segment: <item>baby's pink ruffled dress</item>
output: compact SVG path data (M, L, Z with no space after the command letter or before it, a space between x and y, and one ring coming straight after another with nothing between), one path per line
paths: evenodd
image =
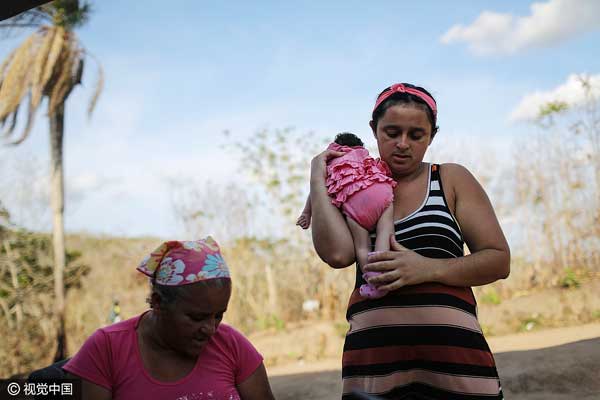
M327 174L326 185L333 204L337 207L341 207L343 213L354 220L364 228L370 231L374 230L381 215L393 200L393 189L397 184L391 177L391 172L387 164L379 159L373 159L369 154L368 150L361 146L352 147L331 143L328 149L347 153L345 155L332 159L327 166Z

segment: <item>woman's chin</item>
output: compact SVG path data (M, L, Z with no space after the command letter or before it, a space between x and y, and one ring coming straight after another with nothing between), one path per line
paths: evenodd
M208 342L208 340L200 340L192 339L189 343L184 350L185 354L186 354L191 357L198 357L202 352L206 346Z
M403 158L393 157L392 162L388 164L393 172L403 172L411 169L414 165L413 166L414 163L412 158Z

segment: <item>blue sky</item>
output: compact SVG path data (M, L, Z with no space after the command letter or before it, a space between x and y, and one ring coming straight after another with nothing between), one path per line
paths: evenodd
M509 146L514 138L530 134L535 127L525 121L532 113L533 95L546 100L565 93L577 103L578 93L567 84L574 73L600 77L600 2L591 0L495 1L426 1L416 2L380 1L368 5L360 1L301 2L213 2L177 1L167 10L164 1L131 2L104 0L94 2L94 12L88 25L77 32L82 42L102 63L105 73L105 88L91 122L85 118L85 109L95 81L95 65L88 61L83 87L77 88L67 103L65 162L67 181L66 230L121 235L181 236L181 227L174 218L167 180L175 178L234 180L240 173L232 155L220 148L223 129L232 131L236 140L246 140L258 129L294 126L297 131L315 131L320 137L331 137L338 131L351 131L369 139L368 119L376 96L387 85L400 81L416 83L429 89L438 102L440 134L447 141L464 141L474 153L491 143L499 149L495 157L510 159ZM21 223L37 229L49 229L49 216L27 218L27 211L18 211L25 203L14 194L17 173L7 177L20 163L37 166L27 173L32 181L42 176L48 162L47 119L40 115L30 138L17 149L1 149L0 194ZM0 56L4 57L25 35L0 43Z

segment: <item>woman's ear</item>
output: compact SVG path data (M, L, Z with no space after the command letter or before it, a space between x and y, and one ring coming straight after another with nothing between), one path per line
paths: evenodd
M159 311L161 307L160 308L161 302L161 298L159 294L155 292L152 292L148 300L149 303L151 308L156 311Z
M376 125L374 121L372 119L369 123L369 127L370 126L375 137L375 138L377 137L376 132Z

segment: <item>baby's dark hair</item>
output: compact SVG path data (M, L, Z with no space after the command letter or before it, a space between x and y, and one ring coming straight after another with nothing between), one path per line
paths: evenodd
M336 135L334 142L338 144L339 145L352 147L359 146L364 146L364 144L360 138L353 134L348 132L344 132Z

